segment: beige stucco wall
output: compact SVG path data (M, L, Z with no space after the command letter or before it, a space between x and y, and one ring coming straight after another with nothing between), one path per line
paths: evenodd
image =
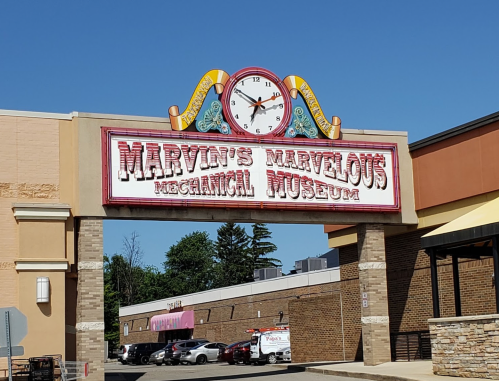
M152 208L102 207L102 174L101 127L121 127L139 129L171 130L171 126L167 118L151 118L89 114L80 114L77 121L79 156L79 204L75 209L78 215L114 218L170 220L255 222L322 224L347 224L367 222L372 222L392 224L417 224L417 218L414 208L414 200L412 170L412 163L408 149L407 134L399 132L357 130L344 130L342 140L393 143L397 143L399 160L402 213L332 212L285 211L251 210L199 208Z
M28 317L28 334L20 344L24 347L25 353L23 357L36 356L48 353L64 353L65 345L65 271L29 270L16 270L16 264L28 259L41 264L51 259L65 260L66 252L67 243L67 231L72 229L72 221L15 220L13 205L28 204L57 204L61 202L60 185L61 172L60 167L61 160L59 153L61 119L44 116L8 115L0 115L0 159L3 169L0 173L0 228L2 249L0 253L0 307L16 307ZM36 278L40 276L49 276L51 286L51 303L36 304ZM0 370L8 367L5 358L0 358ZM72 201L69 196L64 202Z
M22 343L25 348L25 357L38 356L45 354L65 354L65 273L56 271L23 271L19 273L19 310L23 312L28 318L28 335ZM50 303L36 303L36 279L41 276L47 276L50 280Z
M19 258L55 259L54 258L62 259L66 257L65 248L65 221L52 221L48 220L42 221L31 221L27 220L19 222L19 237L21 238L19 242Z

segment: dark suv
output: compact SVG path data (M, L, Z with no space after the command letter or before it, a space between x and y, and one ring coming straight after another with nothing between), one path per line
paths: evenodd
M127 361L128 363L143 364L143 365L148 364L150 355L154 352L161 349L165 347L165 343L152 342L148 343L140 343L134 344L129 348Z
M207 343L209 342L209 340L203 339L193 339L189 340L181 341L174 343L170 350L171 352L167 354L168 350L165 351L165 361L168 355L171 365L177 365L180 363L180 359L182 351L183 350L189 349L200 344Z

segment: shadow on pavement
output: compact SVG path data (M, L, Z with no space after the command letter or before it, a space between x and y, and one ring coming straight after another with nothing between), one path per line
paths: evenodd
M289 370L292 369L298 368L302 368L317 367L327 365L334 365L341 364L350 363L353 361L330 361L326 362L321 362L301 363L294 364L292 363L286 364L282 363L278 365L281 368L285 368Z
M135 381L139 379L141 377L147 373L143 372L129 372L125 373L117 372L106 372L105 375L105 381Z
M254 373L246 374L240 374L221 376L209 376L203 375L199 377L193 377L192 373L186 379L176 379L176 381L190 381L194 380L213 381L235 380L242 379L255 379L261 377L276 375L289 374L304 372L305 370L304 368L288 369L282 369L274 368L274 370L271 370ZM132 381L127 378L127 381Z

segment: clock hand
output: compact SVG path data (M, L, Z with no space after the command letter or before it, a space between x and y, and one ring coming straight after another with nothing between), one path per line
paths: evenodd
M251 123L253 123L254 118L259 107L257 104L254 108L254 110L251 116ZM261 97L259 97L258 101L261 101Z
M281 96L282 95L275 95L277 96L273 96L268 99L261 101L256 102L248 107L258 106L263 107L263 108L265 107L261 105L262 103L267 102L271 100L274 100Z
M254 103L257 103L257 101L253 98L249 96L240 90L236 88L234 91L235 93L240 94L247 98L249 100ZM265 109L264 105L263 107L262 105L262 109Z

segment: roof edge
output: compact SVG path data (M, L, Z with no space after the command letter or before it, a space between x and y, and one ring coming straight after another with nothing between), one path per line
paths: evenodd
M494 113L486 116L469 122L450 129L415 142L410 144L409 145L409 151L411 152L447 139L481 127L494 122L499 121L499 111Z

